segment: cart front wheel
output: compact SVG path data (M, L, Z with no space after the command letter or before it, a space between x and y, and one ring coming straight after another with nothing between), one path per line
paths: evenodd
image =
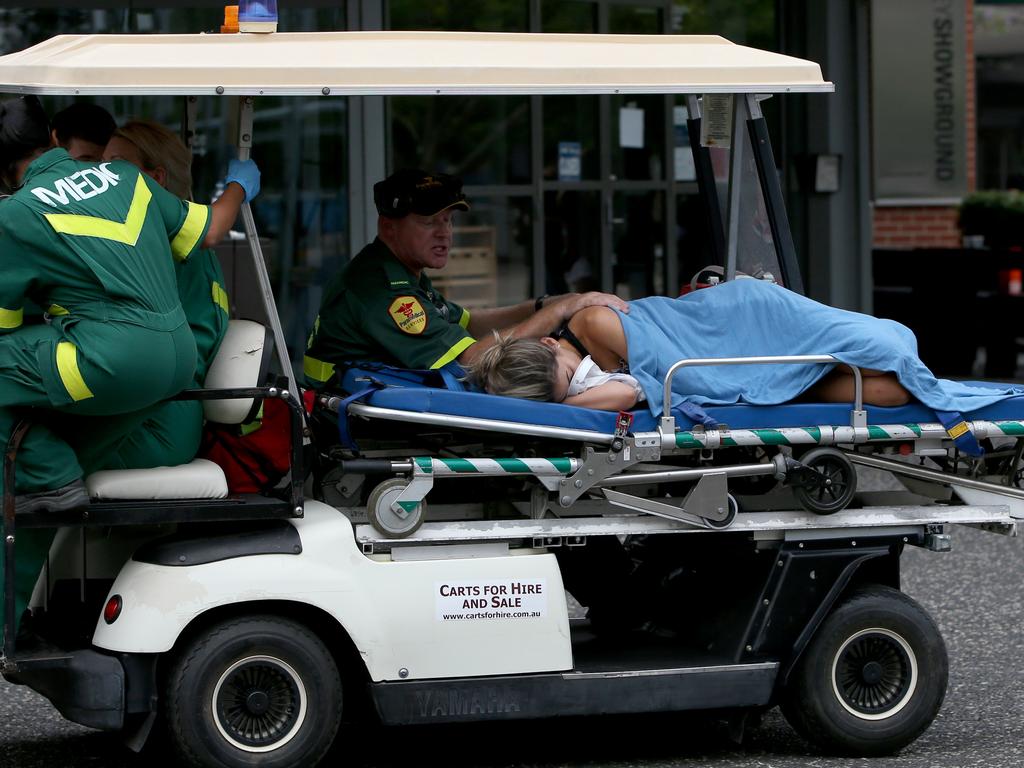
M784 691L783 711L788 721L801 735L829 751L864 756L890 754L912 742L931 724L942 703L947 685L948 661L944 644L935 623L915 601L895 589L877 586L859 590L837 607L819 628L794 671Z
M426 507L425 501L421 501L414 507L400 513L392 509L392 504L407 487L408 481L401 478L391 478L380 483L371 491L367 503L367 512L370 523L387 538L404 538L415 532L424 523Z
M342 703L341 686L337 665L323 642L300 624L276 616L229 620L213 626L195 638L174 663L169 679L166 700L168 728L172 741L185 764L195 766L282 768L297 765L315 765L329 749L340 723Z

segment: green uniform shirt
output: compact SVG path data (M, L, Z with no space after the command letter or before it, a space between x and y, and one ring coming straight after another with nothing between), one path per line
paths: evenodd
M413 369L439 368L453 361L476 340L467 333L470 313L435 290L425 273L417 279L378 238L341 269L327 286L307 349L303 370L311 386L322 386L333 374L334 365L341 362L372 361Z
M224 287L225 282L218 257L213 249L201 249L186 261L177 265L177 281L180 300L190 327L195 338L197 350L196 380L199 384L203 383L210 364L217 352L227 329L230 311L228 295Z
M34 160L27 168L21 189L0 204L0 331L9 331L21 326L26 297L46 309L55 322L70 329L75 317L128 322L154 330L173 330L184 320L167 243L175 259L186 260L203 240L210 222L209 207L178 199L128 162L92 163L75 161L62 149L50 150Z

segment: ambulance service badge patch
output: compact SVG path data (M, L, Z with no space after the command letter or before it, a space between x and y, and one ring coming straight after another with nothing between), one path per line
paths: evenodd
M393 301L389 307L389 314L401 331L411 335L419 335L425 330L427 322L426 314L419 300L414 296L400 296Z

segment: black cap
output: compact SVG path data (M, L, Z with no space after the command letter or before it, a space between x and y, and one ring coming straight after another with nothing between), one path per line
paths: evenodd
M457 177L445 174L431 174L415 169L402 169L374 185L374 201L379 214L389 218L402 218L410 213L426 216L431 216L448 209L455 207L465 211L469 211L469 206L462 191L462 181Z

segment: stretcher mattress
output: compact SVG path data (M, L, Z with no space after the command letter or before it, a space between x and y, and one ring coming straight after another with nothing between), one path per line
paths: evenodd
M477 392L447 389L441 377L431 378L372 370L349 369L342 382L343 390L352 393L367 389L372 381L384 385L361 398L360 402L377 407L410 412L465 417L598 432L608 434L615 431L616 413L571 406L558 403L532 401ZM766 406L743 405L707 406L704 410L718 422L732 429L761 429L814 426L848 426L851 421L851 405L847 403L792 402L780 405ZM866 406L869 424L910 424L935 423L937 418L933 410L918 402L898 407ZM994 421L1024 419L1024 395L1002 400L973 412L963 414L967 419ZM655 431L657 421L646 407L634 411L633 432ZM692 428L696 422L675 411L676 426L685 430ZM990 382L969 382L977 386L998 388L1004 386ZM448 385L460 386L449 378Z

